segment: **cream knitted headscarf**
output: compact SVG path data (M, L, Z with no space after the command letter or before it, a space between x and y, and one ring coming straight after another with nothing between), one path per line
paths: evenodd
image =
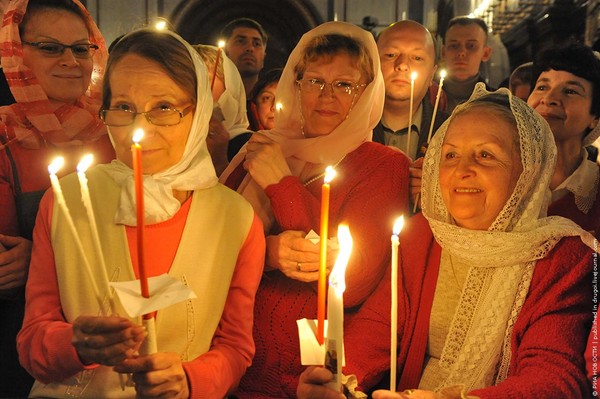
M507 96L517 125L523 171L510 198L487 231L466 229L455 225L442 199L439 181L439 168L442 147L448 127L465 106L458 106L432 139L424 160L422 195L423 214L428 220L436 239L442 248L461 261L471 265L440 359L440 365L449 371L449 376L442 386L464 384L467 391L496 384L506 378L511 356L510 339L513 327L527 294L537 260L544 259L563 236L580 236L587 245L593 248L593 237L570 220L560 217L545 217L550 197L549 183L556 161L556 147L548 124L533 110L506 89L500 89L496 93ZM479 82L468 102L489 94ZM477 112L485 110L482 105Z
M169 35L177 39L188 51L192 59L197 76L198 85L197 90L197 100L193 116L193 120L182 157L176 164L163 171L150 175L144 175L145 218L147 223L157 223L172 218L180 208L180 203L173 195L173 190L190 191L214 186L218 182L206 143L207 130L212 111L212 96L207 71L205 64L195 50L184 39L172 32L166 31L159 34ZM135 193L132 168L117 160L105 166L108 173L121 187L120 203L115 218L115 223L136 226ZM136 33L154 31L149 29L142 29L128 34L120 40L135 39Z

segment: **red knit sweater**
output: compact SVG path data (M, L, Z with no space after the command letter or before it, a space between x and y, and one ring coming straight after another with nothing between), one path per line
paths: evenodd
M537 262L528 295L515 324L511 340L512 356L508 378L498 385L470 392L483 399L508 398L589 398L590 392L584 373L583 352L591 321L591 286L592 252L577 238L564 238L546 258ZM398 336L398 372L401 376L399 389L414 388L418 385L426 349L431 307L430 296L435 289L441 252L424 217L418 214L405 226L401 240L401 264L399 273ZM356 374L363 389L368 390L380 381L389 369L390 334L390 279L388 273L372 296L368 299L347 328L345 340L355 344L346 346L347 365L344 374Z
M379 144L367 142L349 154L336 168L337 175L331 186L330 211L330 231L336 232L338 223L344 221L349 225L353 239L353 250L346 274L347 286L344 297L347 319L372 292L382 277L389 262L390 237L394 219L408 210L408 172L409 160L402 154ZM304 368L300 362L300 352L296 320L303 318L316 318L317 304L316 285L289 279L276 270L264 275L256 297L254 333L256 352L253 363L242 380L239 392L235 394L240 398L277 398L294 397L299 377ZM319 231L321 180L316 181L305 187L297 177L290 176L283 179L280 183L267 187L266 192L270 199L275 216L282 230ZM347 347L355 344L350 340L346 340Z

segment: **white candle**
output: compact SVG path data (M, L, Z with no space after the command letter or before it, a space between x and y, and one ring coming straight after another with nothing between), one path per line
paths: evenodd
M345 272L352 249L352 238L348 226L342 224L338 226L338 239L340 248L338 256L329 278L328 302L327 307L327 316L328 320L326 354L325 359L325 367L329 369L334 375L334 380L327 385L338 392L342 392L342 384L341 379L342 375L343 345L343 333L344 313L343 294L345 290Z
M96 252L98 257L99 266L103 275L103 282L105 283L108 294L110 309L113 315L117 313L113 295L109 283L109 279L106 268L105 260L103 254L96 222L91 199L87 182L88 181L85 173L93 161L93 154L87 154L82 159L77 166L77 173L80 185L82 199L86 212Z
M411 158L410 149L411 141L412 119L413 113L414 91L414 83L417 76L417 72L412 72L411 75L410 96L409 111L408 131L407 136L406 155Z
M396 388L397 358L397 319L398 313L397 309L398 299L398 261L399 235L403 227L404 221L403 215L395 220L392 237L391 238L391 333L390 337L391 341L390 360L390 391L395 392Z
M434 126L435 119L438 108L441 93L444 79L445 79L446 74L446 70L441 70L440 75L440 80L437 93L435 102L429 131L428 136L427 143L429 143L431 139L432 133Z
M64 164L64 157L57 157L48 167L52 187L55 199L64 215L68 226L71 231L76 247L80 254L83 260L84 268L88 275L96 299L102 314L107 314L97 285L89 263L82 245L80 238L70 214L62 192L62 190L56 174Z

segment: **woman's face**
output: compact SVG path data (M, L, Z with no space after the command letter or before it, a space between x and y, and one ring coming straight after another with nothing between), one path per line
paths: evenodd
M23 62L34 74L48 97L52 101L67 103L73 103L85 93L89 85L93 68L93 58L81 58L75 57L71 50L67 48L60 56L49 56L44 54L37 48L23 43ZM80 17L68 11L51 9L37 11L30 15L27 23L24 27L22 40L29 42L40 42L59 43L67 45L90 43L88 31L84 22Z
M159 64L135 54L125 56L115 64L109 77L111 94L110 109L130 110L136 112L146 112L153 109L170 107L181 111L193 104L191 97L171 79ZM115 146L117 158L127 165L132 166L131 144L134 131L139 128L144 129L144 136L141 142L143 174L153 174L163 171L177 163L182 157L193 119L193 111L184 115L179 124L168 126L157 126L151 123L142 115L137 115L134 122L130 126L108 127Z
M255 100L258 115L258 119L260 123L265 129L269 130L274 128L275 95L276 90L279 82L275 82L266 86L257 96Z
M455 117L448 128L442 148L439 181L444 202L449 212L458 226L476 230L487 230L496 218L513 192L522 170L519 150L514 138L516 134L515 127L503 118L494 113L482 112L486 109L477 108Z
M307 64L302 80L307 81L313 79L326 83L322 90L307 90L305 85L300 85L301 110L304 123L303 127L305 137L311 137L324 136L329 134L346 119L352 107L358 100L363 91L363 87L351 90L351 94L334 92L331 83L335 81L339 81L354 84L363 84L361 72L355 65L357 61L348 54L342 53L329 58L324 58Z
M592 83L569 72L553 70L552 69L541 73L527 102L534 109L547 121L551 128L557 143L574 140L580 144L585 134L598 123L598 119L591 114L592 94Z

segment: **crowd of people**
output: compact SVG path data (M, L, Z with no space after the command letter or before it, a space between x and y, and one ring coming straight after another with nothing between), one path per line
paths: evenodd
M600 136L600 56L576 40L546 49L512 73L508 89L487 87L479 68L492 56L484 20L459 16L449 22L438 59L434 36L419 22L402 20L382 30L377 36L349 22L326 22L303 34L282 68L263 70L268 34L256 20L239 18L223 27L224 51L202 43L189 43L173 31L142 28L123 34L107 48L100 31L80 0L9 0L0 30L2 75L10 92L0 107L0 365L0 398L40 397L47 398L365 398L592 398L598 371L593 282L600 228L600 168L594 143ZM317 319L317 284L323 253L307 234L321 231L323 181L328 165L336 169L329 202L326 268L329 274L339 253L334 231L340 223L349 224L354 242L345 277L343 390L331 389L332 369L302 365L297 319ZM116 295L112 285L167 275L196 294L136 317ZM81 176L74 172L82 155L92 152L95 164L86 171L90 202L82 201ZM401 214L407 218L396 254L390 254L391 223ZM60 154L66 161L52 185L47 166ZM131 146L135 131L144 129L139 160ZM396 318L391 315L395 288L398 292ZM443 63L447 73L442 83L438 73ZM389 364L394 347L397 364Z

